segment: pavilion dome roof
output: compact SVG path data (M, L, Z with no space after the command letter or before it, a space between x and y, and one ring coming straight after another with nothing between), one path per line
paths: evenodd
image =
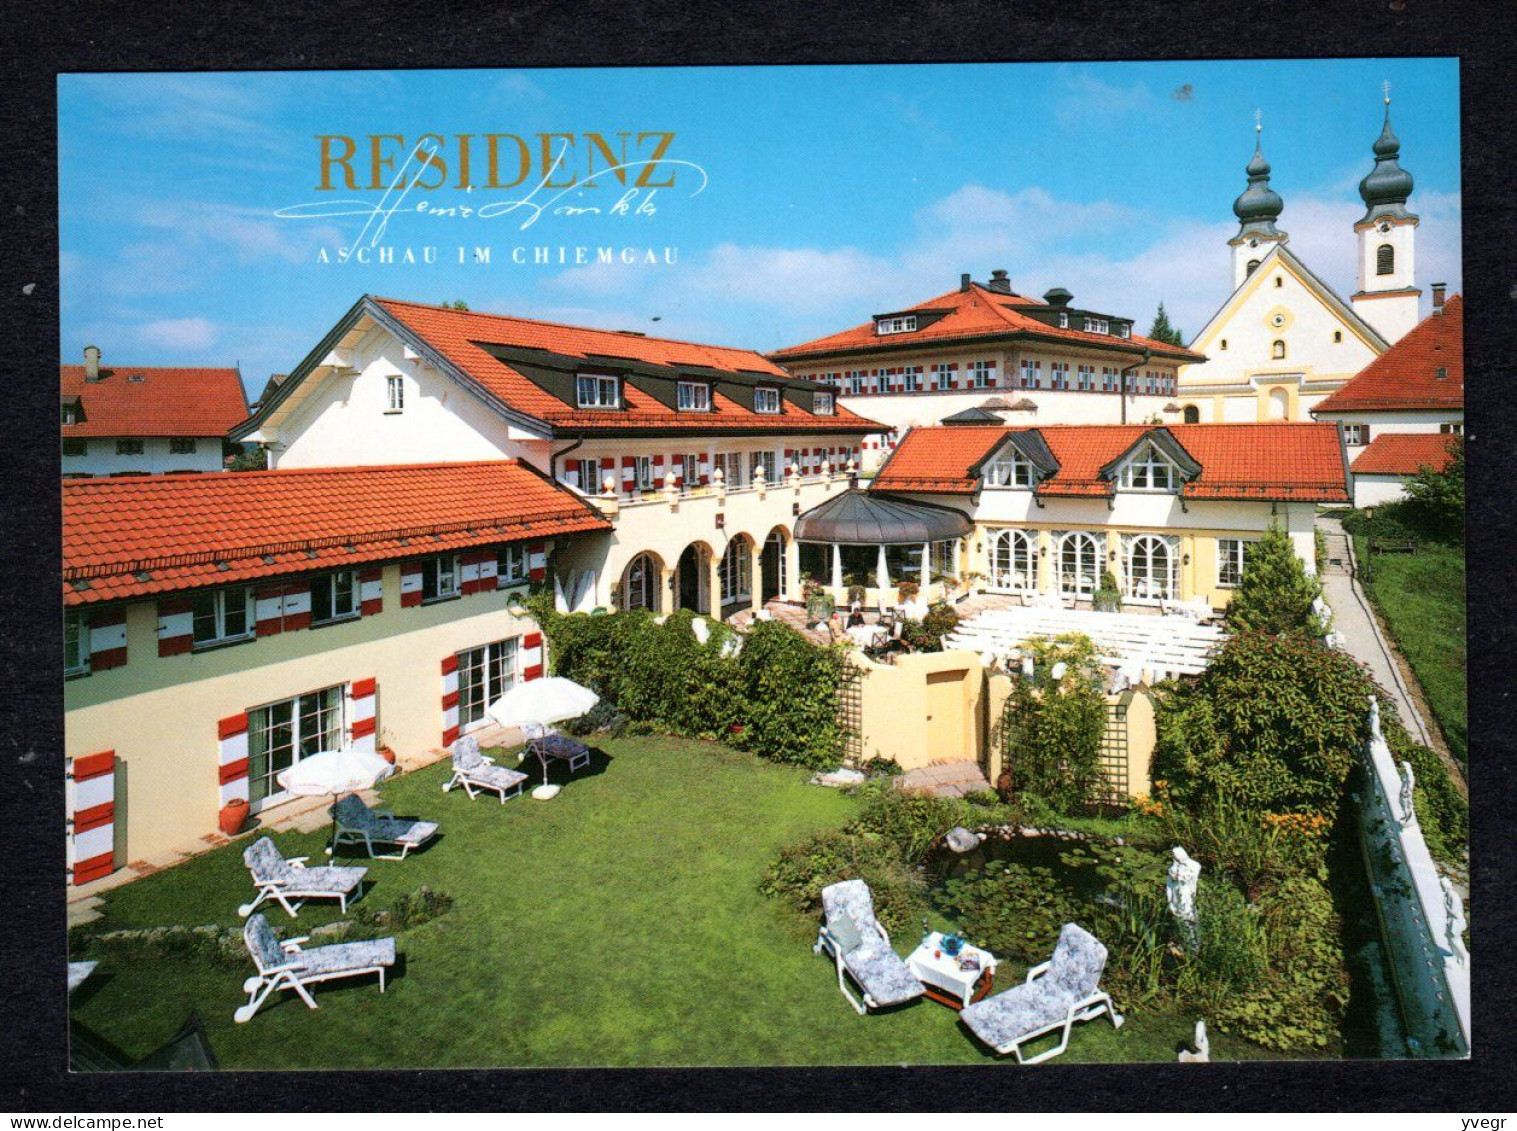
M973 528L971 521L962 512L945 507L889 497L859 489L850 489L801 515L795 525L794 537L799 541L864 545L910 544L948 540L969 534Z

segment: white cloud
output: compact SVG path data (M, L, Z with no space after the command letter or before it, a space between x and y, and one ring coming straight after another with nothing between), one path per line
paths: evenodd
M159 320L142 326L135 332L138 340L149 347L167 350L180 349L205 349L215 343L218 337L217 327L207 319L199 317Z

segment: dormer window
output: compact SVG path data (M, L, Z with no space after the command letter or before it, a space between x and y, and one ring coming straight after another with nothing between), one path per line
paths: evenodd
M1020 488L1032 488L1037 482L1034 466L1014 449L1008 449L986 464L983 471L983 484L987 487Z
M1149 444L1122 468L1120 479L1121 489L1131 491L1169 492L1177 489L1179 482L1178 469L1153 444Z
M835 401L834 394L830 392L818 392L813 395L813 412L818 415L835 415Z
M579 408L592 409L616 409L621 407L619 380L613 376L593 375L580 374L577 379L577 404Z
M1131 324L1127 323L1121 323L1118 330L1119 336L1125 339L1129 339L1131 336Z
M710 387L707 383L680 381L677 387L677 406L680 411L709 411L711 406Z
M1069 317L1067 313L1063 313L1061 312L1058 317L1058 324L1059 328L1069 328Z
M1446 367L1438 367L1435 371L1435 378L1441 380L1447 379L1448 372Z
M781 410L781 395L779 389L770 387L756 387L754 394L754 409L756 413L773 414L779 414Z
M64 425L72 425L78 423L77 414L77 406L72 403L64 403L62 406L62 418L61 423Z
M1084 317L1084 331L1092 333L1109 334L1109 323L1107 319L1088 317Z
M876 332L880 336L915 331L917 327L917 317L912 315L876 319Z

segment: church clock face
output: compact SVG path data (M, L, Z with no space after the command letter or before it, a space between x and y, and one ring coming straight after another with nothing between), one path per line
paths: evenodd
M1382 221L1378 226L1378 231L1382 234L1388 234L1391 228L1389 221Z
M1275 313L1270 320L1270 325L1277 329L1283 327L1286 322L1286 316L1282 313Z

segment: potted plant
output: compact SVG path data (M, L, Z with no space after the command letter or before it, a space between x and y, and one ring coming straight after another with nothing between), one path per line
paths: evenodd
M226 836L231 837L238 835L242 830L249 816L250 808L248 800L237 798L232 800L222 807L219 813L219 827Z
M1095 611L1112 612L1120 612L1122 607L1121 595L1114 575L1108 570L1103 572L1100 587L1092 594L1092 605Z
M907 604L913 602L920 591L920 584L915 581L903 581L898 584L898 599L901 604Z
M857 605L862 606L866 598L866 587L857 583L848 585L848 598L850 605Z
M825 622L835 613L835 601L829 592L817 582L808 578L803 584L803 597L805 602L808 624L814 624Z

